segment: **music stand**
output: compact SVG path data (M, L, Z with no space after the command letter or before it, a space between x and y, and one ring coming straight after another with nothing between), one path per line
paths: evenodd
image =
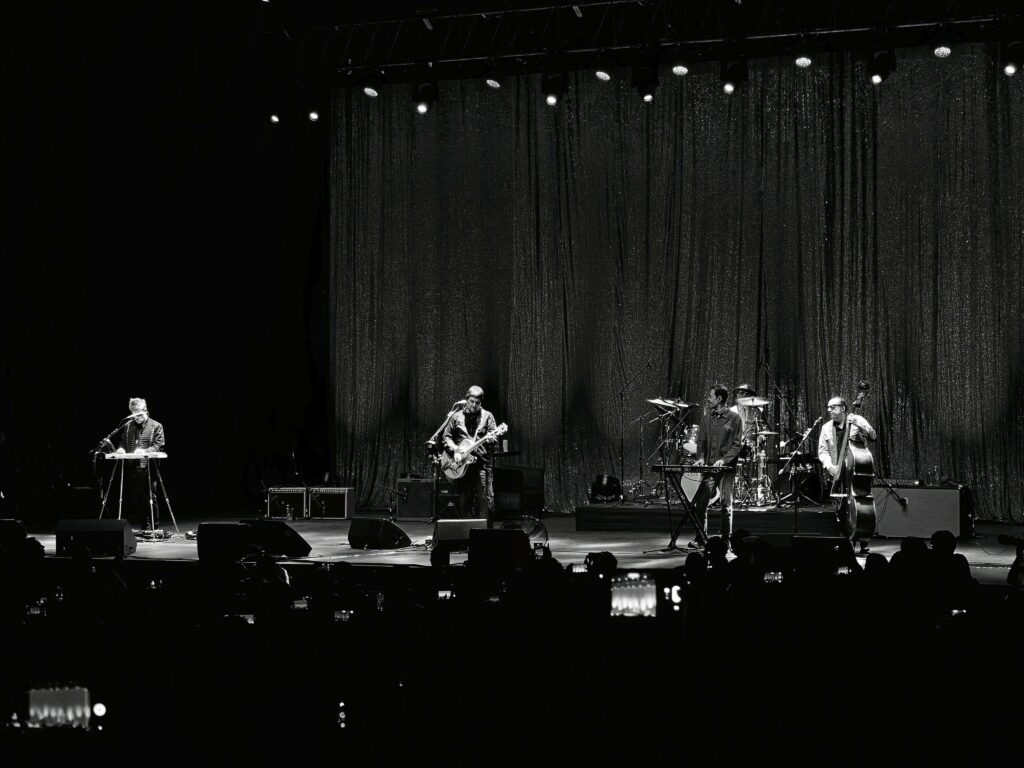
M154 466L158 485L162 493L176 533L180 533L173 512L162 476L159 467L159 460L167 457L166 452L149 452L121 453L104 453L105 459L118 461L108 483L107 491L104 495L100 510L99 519L103 518L113 481L119 467L121 471L120 475L118 509L117 519L122 519L124 475L124 462L130 460L146 460L147 480L147 495L149 503L150 531L156 531L155 521L152 474Z

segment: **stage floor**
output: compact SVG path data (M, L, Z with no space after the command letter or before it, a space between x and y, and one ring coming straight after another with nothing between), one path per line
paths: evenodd
M541 518L553 557L564 565L583 562L588 553L608 551L616 557L619 568L640 570L669 569L682 565L688 552L685 546L693 532L685 530L678 536L678 550L662 551L669 544L670 532L611 531L577 530L575 516ZM433 525L424 521L395 521L412 541L412 546L399 549L353 549L347 541L351 520L333 518L288 521L289 525L313 548L308 556L283 561L287 563L322 563L349 562L356 565L397 565L430 567L430 553L428 542L433 534ZM1024 536L1024 526L978 522L975 537L959 541L957 551L967 557L974 577L982 584L1004 584L1015 553L1014 547L998 543L998 534ZM137 539L137 551L126 560L199 561L197 541L187 534L195 531L201 522L236 522L243 517L225 514L201 519L178 519L178 533L170 528L170 538L159 540ZM30 534L42 543L47 556L56 557L56 529L36 530L30 529ZM871 550L890 558L900 547L899 539L874 538L870 545ZM466 554L456 552L450 557L453 565L464 561ZM545 541L542 535L532 541Z

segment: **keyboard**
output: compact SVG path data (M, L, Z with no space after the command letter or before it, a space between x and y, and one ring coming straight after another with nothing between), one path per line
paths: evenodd
M722 466L713 466L686 464L651 464L651 470L656 472L696 474L714 475L721 474L730 471L734 471L734 467Z
M160 459L167 458L168 454L164 452L140 452L136 453L108 453L104 454L106 459L120 460L135 459Z

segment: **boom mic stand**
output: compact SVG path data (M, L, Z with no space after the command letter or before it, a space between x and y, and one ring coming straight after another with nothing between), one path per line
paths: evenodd
M625 380L622 387L617 394L619 402L619 414L620 430L619 453L620 473L619 477L620 483L620 487L624 487L625 482L624 469L624 452L625 414L624 395L643 372L641 368L639 371L635 371L632 376ZM653 372L654 370L649 361L645 361L645 367Z
M437 439L448 427L453 417L460 409L462 404L456 404L449 412L442 423L426 442L427 451L432 468L432 509L431 522L436 522L439 517L438 507L439 499L440 465Z
M779 499L778 504L788 503L791 498L793 501L794 507L798 507L801 500L805 501L812 506L820 506L820 504L811 499L799 488L795 472L789 469L798 454L798 450L803 444L817 425L824 419L820 416L803 434L793 445L793 450L786 462L779 470L779 476L781 476L790 470L791 490L792 491Z

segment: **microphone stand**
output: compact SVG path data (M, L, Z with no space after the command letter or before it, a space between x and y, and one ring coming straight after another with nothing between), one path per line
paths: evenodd
M882 486L905 508L908 503L908 499L899 495L887 479L876 475L874 479Z
M795 443L791 455L779 471L780 476L786 473L792 463L798 454L798 450L807 439L814 429L823 419L819 417L803 434ZM794 507L799 507L798 501L802 499L815 506L820 506L803 493L797 486L797 482L795 479L795 473L790 472L791 488L791 492L784 497L778 500L780 505L788 501L789 497L796 497L794 501Z
M625 483L624 468L624 434L625 430L624 415L624 396L627 391L643 372L643 368L635 372L629 378L625 380L622 387L617 394L619 401L620 443L619 447L620 459L620 487L624 487ZM653 371L649 361L645 361L645 367Z
M114 447L107 436L99 441L96 448L89 451L89 455L92 455L94 475L97 481L99 487L100 519L102 517L113 480L113 475L117 469L116 465L111 475L111 482L106 491L104 491L101 475L99 468L98 455L104 453L103 449L104 445L110 445L110 450L113 451ZM110 434L112 435L126 428L128 424L134 418L134 414L130 414L124 417Z
M432 488L432 511L431 522L436 522L439 516L438 509L439 498L440 464L438 458L437 439L448 427L453 417L460 409L462 405L456 405L447 415L439 427L425 443L430 457L433 481Z

